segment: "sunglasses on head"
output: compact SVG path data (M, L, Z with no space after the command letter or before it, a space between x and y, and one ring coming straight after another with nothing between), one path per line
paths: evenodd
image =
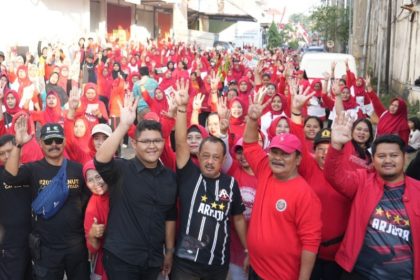
M51 145L54 141L57 144L62 144L64 140L65 139L59 138L51 138L49 139L43 140L43 142L47 145Z

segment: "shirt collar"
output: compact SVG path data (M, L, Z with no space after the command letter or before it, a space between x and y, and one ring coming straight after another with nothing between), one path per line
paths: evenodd
M138 173L142 172L145 169L147 169L141 161L135 156L132 160L136 169L137 173ZM157 166L154 170L155 170L156 174L158 174L163 171L164 168L162 164L159 159Z

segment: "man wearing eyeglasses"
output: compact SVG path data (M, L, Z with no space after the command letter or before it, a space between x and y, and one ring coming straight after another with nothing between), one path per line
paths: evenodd
M174 249L176 210L176 200L177 188L175 174L167 168L162 165L159 159L164 147L160 123L152 120L142 120L137 126L135 136L131 143L136 155L131 160L115 159L114 155L118 148L121 141L136 118L137 99L134 103L128 94L124 101L125 105L121 109L120 123L114 132L102 145L97 152L94 162L97 170L109 187L110 203L110 209L104 244L104 266L109 279L138 279L155 280L161 270L163 275L168 275L171 269Z
M67 178L66 183L69 190L69 194L62 207L55 215L47 219L40 215L33 214L33 228L30 237L30 246L32 258L34 264L33 268L37 279L62 279L65 272L68 279L89 279L89 270L88 255L85 243L83 226L84 212L90 193L86 186L82 173L82 166L75 162L67 160L66 174ZM64 150L65 142L63 129L59 123L48 123L41 128L40 145L44 154L44 158L38 161L19 166L21 147L31 139L27 133L27 117L23 116L17 119L15 140L16 144L13 148L5 166L5 181L9 184L27 184L31 186L34 199L45 188L52 187L48 184L57 174L64 161Z

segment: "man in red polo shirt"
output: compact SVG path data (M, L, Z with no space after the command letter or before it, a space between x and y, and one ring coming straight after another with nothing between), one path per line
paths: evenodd
M258 180L257 190L249 227L247 241L251 266L250 279L264 279L268 280L289 279L310 279L311 272L315 261L321 238L321 204L313 190L299 174L297 169L301 159L302 144L296 136L291 134L280 134L273 138L268 149L268 155L258 144L258 120L269 101L262 105L263 96L259 96L258 101L251 102L248 111L248 119L245 130L243 147L245 156Z

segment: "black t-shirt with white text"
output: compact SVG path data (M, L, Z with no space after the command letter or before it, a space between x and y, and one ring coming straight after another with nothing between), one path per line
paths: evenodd
M33 221L33 233L41 235L41 244L46 247L56 249L65 249L76 245L85 243L83 223L84 221L84 214L88 200L90 196L90 192L86 186L82 173L82 166L75 162L68 160L67 165L67 184L69 188L69 196L61 209L50 219L46 220L41 217L34 217ZM34 199L40 190L49 184L50 180L58 173L60 166L55 166L48 163L45 159L26 164L21 166L17 176L12 176L6 171L3 179L9 184L30 184L32 191L32 199Z
M413 279L413 256L412 239L410 223L402 198L404 193L405 185L403 184L391 187L389 186L384 186L384 193L382 197L370 218L362 248L355 266L355 270L367 279L394 280L404 280Z
M241 214L245 210L238 185L234 178L224 174L215 179L204 177L197 166L189 159L188 163L181 169L177 169L177 173L181 214L180 234L178 236L176 254L178 257L203 264L212 265L222 265L229 262L230 240L230 216Z

